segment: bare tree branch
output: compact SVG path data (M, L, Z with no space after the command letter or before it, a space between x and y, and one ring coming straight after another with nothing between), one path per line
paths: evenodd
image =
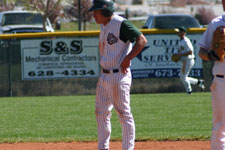
M83 22L84 26L83 25L85 31L85 24L86 22L91 20L92 18L92 13L88 12L88 10L91 6L92 2L91 0L81 0L81 21ZM78 2L77 0L73 0L75 1L71 4L72 5L65 8L64 7L64 11L66 15L66 17L72 20L75 18L78 19L79 15L78 14Z
M17 0L3 0L1 4L0 5L0 11L2 11L13 10L15 6L15 4Z

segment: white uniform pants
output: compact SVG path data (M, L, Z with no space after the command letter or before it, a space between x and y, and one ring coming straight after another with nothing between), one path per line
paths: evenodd
M109 145L111 130L111 121L110 123L111 116L111 111L114 106L120 121L120 123L122 127L122 136L123 150L133 150L134 148L135 132L135 128L133 116L132 117L130 106L130 94L131 80L132 80L130 71L127 75L120 73L116 73L106 74L102 73L99 78L97 85L96 92L96 116L98 131L98 148L101 149L109 149Z
M185 88L186 92L192 92L192 89L191 84L196 84L198 83L198 79L192 78L193 77L188 77L189 74L195 62L194 59L187 59L183 61L182 60L181 70L180 79L183 84Z
M213 121L212 135L211 142L211 150L225 150L225 78L221 78L215 77L210 87L212 96L212 101Z

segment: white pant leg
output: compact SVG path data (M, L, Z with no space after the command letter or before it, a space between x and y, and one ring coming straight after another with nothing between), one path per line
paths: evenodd
M98 129L98 148L101 149L107 149L109 148L109 144L111 131L111 125L110 121L111 117L111 111L113 107L114 106L119 118L122 127L123 141L123 150L133 150L134 148L135 134L135 129L134 120L131 112L130 105L130 90L132 77L130 72L126 75L120 73L101 75L97 84L96 93L96 117Z
M115 85L113 88L113 105L116 111L120 121L122 128L123 150L134 150L135 132L135 125L132 113L131 114L130 101L130 95L131 79L131 75L127 76L122 77L124 78L118 79L120 80L119 84L115 84Z
M182 61L181 72L180 79L183 84L185 88L186 92L191 92L192 90L191 84L196 84L198 83L198 79L192 78L193 77L188 77L189 74L191 70L194 65L195 62L194 59L189 59L185 60L183 63Z
M211 89L212 99L212 104L213 118L212 122L213 122L212 134L211 143L211 150L225 150L225 97L224 99L225 95L225 78L221 78L215 77L212 84L210 88Z
M102 77L102 74L99 78L96 89L96 109L95 111L97 124L98 132L98 149L109 149L109 145L111 132L111 124L110 120L111 118L111 111L113 107L112 103L110 99L109 91L106 90L110 89L107 87L108 84L106 79L104 75Z

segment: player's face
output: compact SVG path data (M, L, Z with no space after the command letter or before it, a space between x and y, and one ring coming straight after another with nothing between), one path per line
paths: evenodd
M225 0L222 0L223 9L225 12Z
M186 32L181 31L176 34L181 38L184 37L185 33Z
M101 10L95 10L93 13L94 18L97 24L102 24L104 19L104 17L101 12Z

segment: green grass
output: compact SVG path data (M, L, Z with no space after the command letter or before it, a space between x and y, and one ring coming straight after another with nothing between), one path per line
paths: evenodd
M195 93L192 95L188 95L184 94L158 94L134 95L136 100L132 101L133 109L133 113L135 118L136 124L137 139L142 140L146 139L157 140L191 140L195 139L208 140L211 134L211 102L209 93Z
M63 141L67 142L74 141L97 141L97 134L95 116L94 112L95 108L95 95L89 96L69 96L35 97L22 97L0 98L0 143L7 142L52 142ZM181 93L177 94L142 94L132 95L131 98L132 111L135 119L136 127L136 140L142 140L209 140L211 133L211 108L210 93L195 93L191 96ZM112 140L121 140L121 128L115 111L113 111L112 120Z

